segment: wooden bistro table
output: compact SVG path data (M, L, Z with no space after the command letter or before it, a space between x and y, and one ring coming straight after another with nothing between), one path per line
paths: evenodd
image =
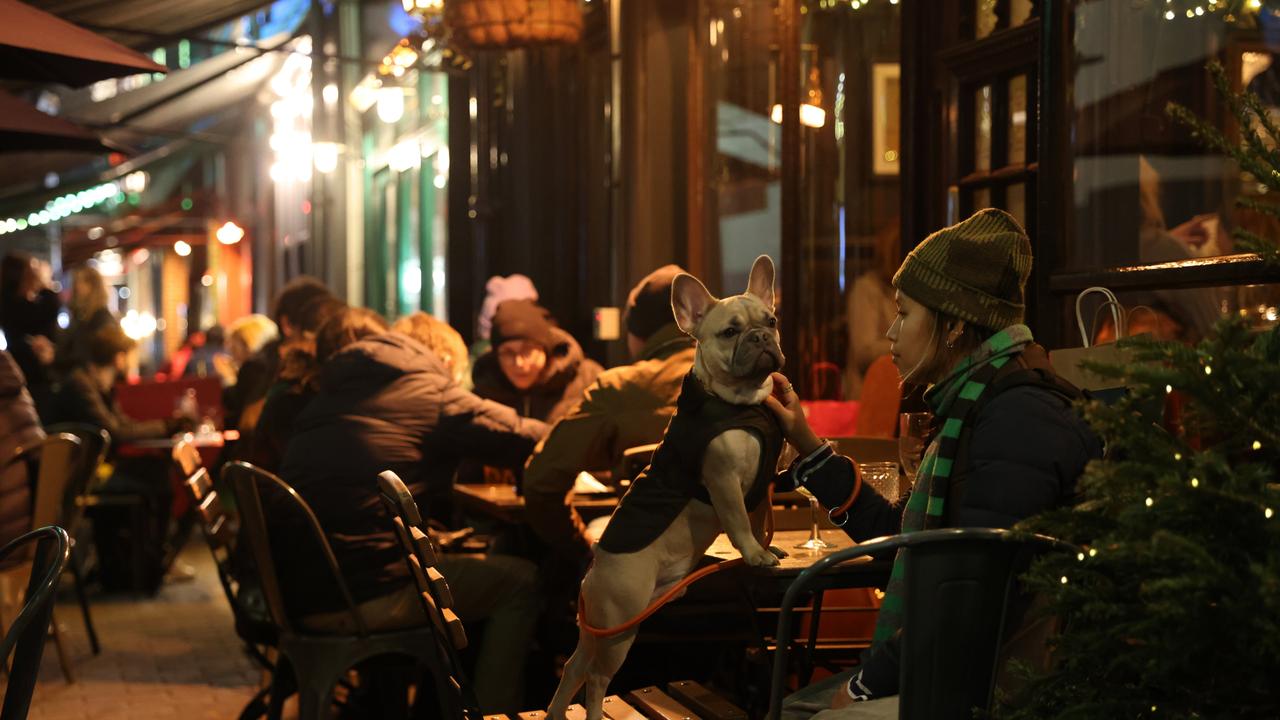
M840 563L817 578L812 584L813 591L807 641L803 647L791 647L791 656L799 660L799 679L802 686L808 683L812 678L814 650L817 644L825 590L848 588L882 588L886 585L892 566L891 559L877 559L867 556ZM858 545L841 530L824 529L820 537L833 546L822 550L812 550L795 547L810 538L810 530L782 530L775 532L770 544L788 553L775 567L741 569L752 579L747 588L759 590L758 597L776 600L805 569L826 555ZM722 533L707 551L706 558L724 561L741 558L740 553L734 548L726 535ZM752 601L760 610L762 604L753 597ZM797 637L792 644L800 644Z
M524 497L516 493L516 486L509 484L455 484L453 488L454 499L464 508L474 513L495 518L509 524L519 524L524 521L525 509ZM618 503L618 498L611 495L575 494L572 505L588 519L611 513Z

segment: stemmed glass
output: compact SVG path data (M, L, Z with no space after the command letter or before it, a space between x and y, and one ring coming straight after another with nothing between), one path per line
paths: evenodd
M836 546L823 540L820 535L818 508L819 510L819 503L816 497L806 489L798 486L796 490L808 499L811 517L811 529L810 536L806 541L795 546L795 548L819 551L835 547Z
M927 412L905 412L900 414L899 439L899 458L905 473L909 487L913 488L916 474L921 463L925 446L925 439L928 435L929 427L932 420L931 414Z

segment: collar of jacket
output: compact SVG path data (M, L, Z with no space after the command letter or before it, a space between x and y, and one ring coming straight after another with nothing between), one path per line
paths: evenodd
M694 339L681 331L676 323L672 322L660 328L650 336L642 347L638 355L637 361L664 359L682 350L693 347L695 343Z

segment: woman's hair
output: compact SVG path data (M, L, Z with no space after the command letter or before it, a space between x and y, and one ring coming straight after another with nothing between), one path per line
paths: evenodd
M317 361L322 364L342 349L363 338L381 334L387 331L388 325L385 319L374 311L363 308L346 307L324 322L316 333L315 345Z
M294 328L299 332L315 335L324 323L347 308L347 303L331 295L315 296L301 305L288 317Z
M299 319L298 315L304 305L315 299L328 296L332 297L327 287L317 279L309 276L299 276L290 281L280 292L277 296L271 312L271 317L278 326L286 318L292 325L299 325Z
M277 335L277 327L266 315L254 314L242 318L232 323L227 331L228 343L237 340L242 343L250 354L256 353L267 343L274 339Z
M468 350L459 333L448 324L424 312L420 311L400 318L391 325L391 331L404 335L422 344L439 358L450 372L456 382L461 383L468 373Z
M72 270L72 290L69 306L74 320L86 321L101 309L106 309L108 301L106 284L101 274L94 267L87 265L80 265ZM82 293L77 288L85 288Z
M942 380L956 362L972 353L997 332L993 329L979 326L971 322L965 322L963 330L951 347L947 347L949 328L962 321L959 318L931 308L925 308L934 315L936 324L933 334L933 345L929 359L918 375L922 383L930 383Z

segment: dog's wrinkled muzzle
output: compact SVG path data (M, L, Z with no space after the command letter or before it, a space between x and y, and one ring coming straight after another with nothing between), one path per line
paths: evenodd
M736 378L762 378L773 372L781 369L784 363L784 357L773 332L765 329L753 329L743 334L735 347L732 363L731 371Z

